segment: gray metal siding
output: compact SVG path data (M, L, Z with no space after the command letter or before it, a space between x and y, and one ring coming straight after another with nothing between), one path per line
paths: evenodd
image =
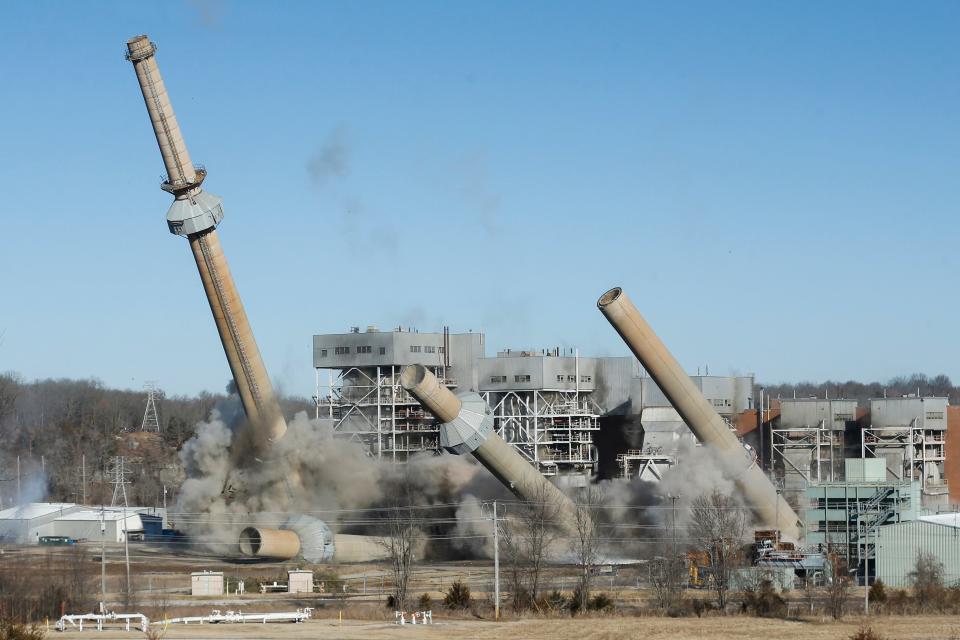
M908 397L904 398L870 399L871 423L873 427L901 427L909 425L915 420L918 427L926 429L937 430L946 429L946 418L947 398L927 397Z
M933 555L943 566L944 582L948 585L960 584L960 528L921 521L913 521L879 527L876 574L886 585L901 588L911 586L910 572L914 569L918 555L921 551Z
M822 421L827 429L844 430L847 422L855 419L857 403L855 400L837 399L786 399L781 401L781 412L780 423L782 428L816 427Z

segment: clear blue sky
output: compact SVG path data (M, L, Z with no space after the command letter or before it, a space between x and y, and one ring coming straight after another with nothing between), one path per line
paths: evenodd
M914 370L960 378L960 344L956 341L960 132L960 2L371 3L192 2L10 3L0 21L0 182L3 231L0 237L0 368L33 377L98 377L109 385L136 388L152 378L173 394L223 389L229 374L187 243L165 231L169 196L157 188L162 165L131 66L122 56L126 39L145 32L158 44L160 64L193 157L208 166L207 189L226 198L221 237L272 377L288 392L312 392L311 334L370 324L486 330L489 349L575 345L596 356L628 353L594 305L608 287L621 284L686 368L709 364L712 373L755 371L766 382L832 378L884 379Z

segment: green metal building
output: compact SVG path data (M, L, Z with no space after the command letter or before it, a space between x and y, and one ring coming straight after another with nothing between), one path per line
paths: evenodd
M806 491L810 506L804 513L805 533L805 545L810 546L817 545L823 549L844 556L861 581L868 568L872 571L876 533L880 526L916 520L920 503L920 485L916 482L887 479L884 459L849 459L845 461L845 481L810 485Z
M945 514L936 516L924 516L919 520L888 525L878 527L875 538L876 556L875 576L887 585L899 588L912 586L911 573L921 552L929 554L942 565L944 582L947 586L960 584L960 517L956 514ZM870 574L874 573L873 560L871 560Z

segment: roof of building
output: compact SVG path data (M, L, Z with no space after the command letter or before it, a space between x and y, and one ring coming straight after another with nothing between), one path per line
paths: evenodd
M64 515L58 520L89 521L100 521L101 515L105 521L118 521L124 519L124 514L123 509L113 508L107 508L103 510L92 508L82 508ZM139 513L131 509L127 509L126 515L127 519L134 517L140 517Z
M942 513L934 515L929 515L919 516L919 520L932 523L956 528L960 528L960 513L954 512L956 513Z
M30 503L0 511L0 520L29 520L58 513L76 510L78 505L71 503Z

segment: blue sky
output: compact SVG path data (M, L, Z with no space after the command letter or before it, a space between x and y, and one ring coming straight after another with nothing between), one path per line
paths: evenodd
M271 375L286 392L312 393L311 334L368 325L486 330L489 353L505 347L579 346L583 354L623 355L626 349L595 308L596 298L611 286L622 285L684 366L720 373L753 371L766 382L832 378L884 379L914 370L960 378L960 346L955 339L960 137L960 4L953 2L430 3L194 2L11 3L0 23L0 150L3 233L0 237L0 368L33 377L97 377L109 385L136 388L153 378L172 394L223 389L229 374L188 246L164 228L169 196L157 187L163 168L132 69L122 54L127 38L145 32L159 45L158 59L193 158L208 167L207 189L225 198L222 240Z

